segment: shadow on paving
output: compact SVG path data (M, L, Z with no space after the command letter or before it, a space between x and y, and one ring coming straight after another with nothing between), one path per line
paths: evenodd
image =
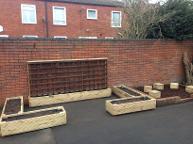
M105 99L100 99L77 102L65 104L62 104L65 108L67 112L68 121L67 125L55 127L51 129L47 129L29 133L20 135L12 136L0 139L0 144L118 144L174 144L193 144L193 139L192 135L193 131L193 102L189 102L184 104L174 105L163 107L158 108L154 110L113 117L105 111L105 100L110 98Z

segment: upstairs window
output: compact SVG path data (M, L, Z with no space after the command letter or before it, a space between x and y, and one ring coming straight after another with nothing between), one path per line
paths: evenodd
M97 10L95 9L87 9L87 19L91 19L94 20L98 19Z
M53 24L56 25L66 25L66 8L64 7L60 7L54 6L53 9Z
M111 22L111 26L114 27L121 27L121 19L122 21L121 11L112 11Z
M25 4L21 4L21 8L22 22L24 24L37 24L36 11L36 6L35 5Z
M97 37L95 36L79 36L79 39L97 39Z
M36 35L23 35L23 38L38 38L38 36Z
M54 36L55 39L67 39L67 36Z
M8 35L0 35L0 38L8 38L10 36Z

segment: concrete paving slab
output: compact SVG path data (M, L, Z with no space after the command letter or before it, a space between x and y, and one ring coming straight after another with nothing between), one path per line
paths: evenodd
M46 129L32 132L11 136L0 138L0 144L56 144L56 142L52 132L52 129L48 128L50 129Z
M60 126L52 128L52 132L50 129L19 135L9 137L0 139L0 144L118 144L184 144L193 144L193 135L192 137L193 129L193 102L190 102L182 104L167 106L158 108L155 110L124 115L113 117L105 111L105 100L110 98L104 98L106 99L101 99L78 102L70 103L66 104L62 104L65 108L67 112L68 116L68 124L64 126Z

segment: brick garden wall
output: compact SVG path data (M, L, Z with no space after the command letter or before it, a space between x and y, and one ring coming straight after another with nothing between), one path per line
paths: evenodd
M179 42L167 40L143 40L139 41L129 40L67 40L63 41L51 40L0 40L0 105L4 102L5 98L13 96L22 95L27 99L28 93L28 84L27 61L32 60L37 60L82 58L89 58L108 57L108 82L109 86L120 84L126 84L130 86L138 86L146 84L151 84L154 82L159 81L164 83L168 83L171 81L182 81L184 78L184 73L182 61L182 55L186 50L193 58L193 42L189 41L185 41Z

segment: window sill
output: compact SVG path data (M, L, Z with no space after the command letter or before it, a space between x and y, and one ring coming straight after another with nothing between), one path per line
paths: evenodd
M87 20L98 20L98 18L87 18Z
M113 28L122 28L122 26L110 26Z
M38 23L21 23L24 25L36 25Z
M52 25L57 26L67 26L67 24L57 24L55 23Z

